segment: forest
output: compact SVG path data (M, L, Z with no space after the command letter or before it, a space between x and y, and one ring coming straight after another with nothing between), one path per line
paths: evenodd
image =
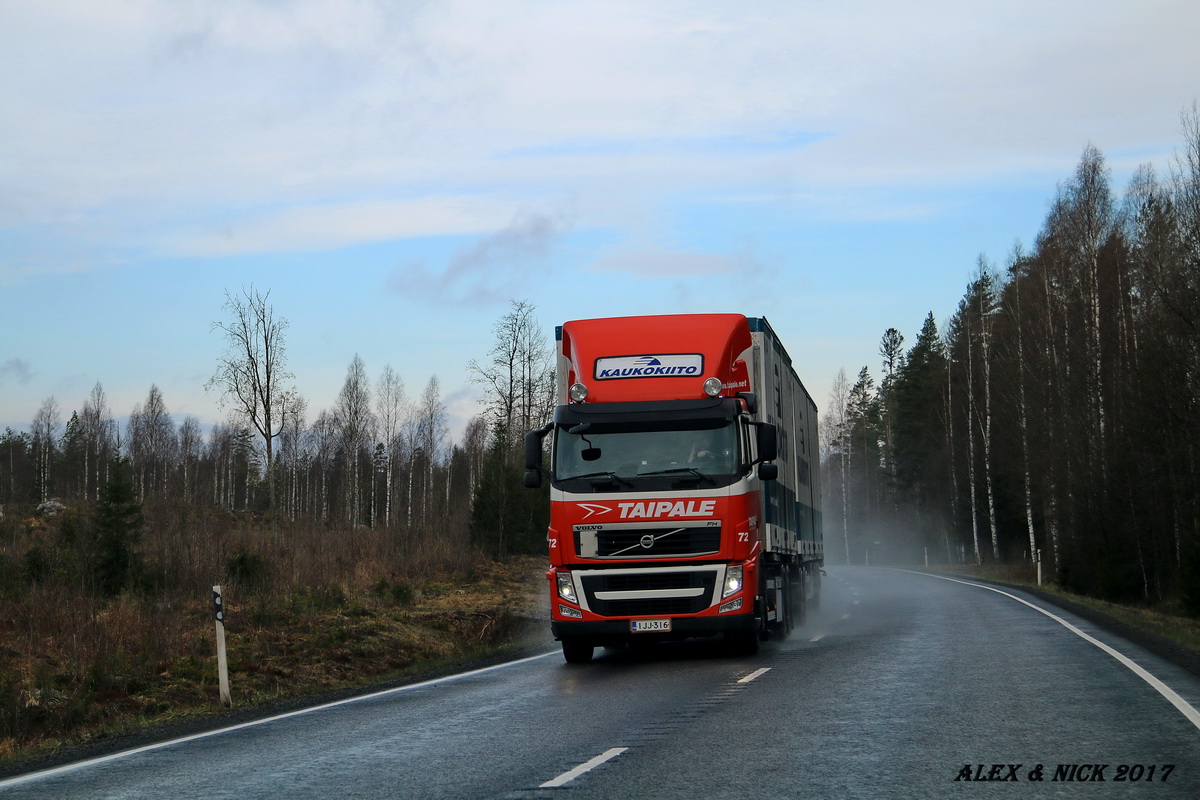
M448 440L446 414L436 376L412 399L395 370L386 365L373 383L358 355L352 359L334 406L308 420L306 402L295 393L287 367L286 320L275 312L266 293L249 288L227 294L223 320L215 324L229 343L208 387L222 396L229 418L206 432L191 415L176 423L156 385L120 426L100 384L66 418L54 397L42 402L28 433L6 429L0 440L0 599L9 611L0 618L0 759L21 743L101 723L104 716L159 708L140 696L148 687L182 680L190 693L180 707L203 701L216 673L202 667L211 657L211 586L220 584L231 603L231 623L245 644L292 661L295 657L277 641L281 620L300 625L333 614L343 630L347 614L370 621L376 609L405 609L424 590L468 580L490 563L524 553L543 553L549 504L545 493L523 489L519 442L524 431L548 416L553 389L549 344L528 303L517 302L495 323L492 349L466 366L488 398L457 444ZM337 632L333 628L310 631L314 647ZM409 658L397 650L377 666ZM250 662L240 669L277 669Z
M266 294L251 288L227 295L226 320L214 324L231 342L207 388L221 395L229 417L205 433L198 418L188 415L177 425L156 385L119 426L100 382L66 420L56 397L43 401L26 433L6 429L0 439L0 506L12 526L19 520L63 516L78 525L95 516L111 483L125 481L143 512L146 532L214 516L280 531L309 527L345 531L385 531L398 545L439 549L456 559L473 547L495 558L541 546L545 531L530 527L528 517L539 503L524 492L510 499L507 479L520 488L517 458L521 434L550 413L553 378L549 346L529 304L519 300L495 325L495 343L485 359L468 363L469 374L488 394L479 415L469 421L459 443L450 442L438 378L432 376L418 397L409 398L404 382L389 364L373 383L361 358L353 356L334 406L307 420L307 402L287 383L286 320L275 313ZM159 551L167 561L175 560L169 548Z
M1072 591L1114 601L1164 603L1200 615L1200 187L1200 117L1195 106L1181 115L1184 141L1164 176L1149 165L1139 166L1122 195L1114 191L1106 159L1094 145L1086 147L1073 174L1059 185L1033 244L1015 246L1001 267L980 256L963 298L940 330L931 311L909 350L897 328L885 330L879 346L879 380L864 366L853 380L840 372L823 415L827 553L849 563L1032 563L1040 556L1044 575Z

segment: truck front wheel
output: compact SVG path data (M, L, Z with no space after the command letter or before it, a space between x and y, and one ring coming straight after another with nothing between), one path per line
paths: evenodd
M594 651L594 646L590 644L584 643L570 639L562 639L562 646L563 654L566 662L572 664L583 664L588 663L592 660Z

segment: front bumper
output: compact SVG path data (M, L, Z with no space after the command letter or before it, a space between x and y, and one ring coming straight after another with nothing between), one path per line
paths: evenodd
M590 640L599 642L635 639L679 639L712 636L728 632L756 630L758 621L753 613L700 617L672 618L672 630L668 633L631 633L629 619L592 621L569 621L555 620L551 622L551 629L555 639Z

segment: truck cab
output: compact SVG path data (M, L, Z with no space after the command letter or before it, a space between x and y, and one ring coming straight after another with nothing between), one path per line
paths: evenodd
M551 627L569 663L587 662L596 646L620 646L631 641L723 635L739 649L752 652L771 630L790 626L801 576L784 567L763 536L769 513L765 487L778 479L778 424L765 420L749 384L755 347L747 319L739 315L682 315L577 321L557 329L559 401L552 422L526 436L527 486L551 482L551 510L548 537ZM542 466L548 448L549 467Z

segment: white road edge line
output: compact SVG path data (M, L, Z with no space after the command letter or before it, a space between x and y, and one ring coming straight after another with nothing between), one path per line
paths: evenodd
M609 761L628 750L628 747L616 747L610 749L586 762L540 785L539 788L558 788L599 766Z
M1151 686L1173 705L1196 727L1200 729L1200 712L1159 679L1126 656L1108 645L1096 639L1060 617L1044 609L1010 593L990 586L928 573L909 571L915 574L936 578L992 591L1017 601L1051 618L1085 640L1107 653Z
M742 678L737 681L738 684L746 684L756 679L770 670L772 668L761 668Z
M99 757L71 763L35 772L0 780L0 789L27 782L172 746L319 711L345 705L471 677L527 663L558 654L558 649L545 653L495 665L406 685L276 715L152 744Z

